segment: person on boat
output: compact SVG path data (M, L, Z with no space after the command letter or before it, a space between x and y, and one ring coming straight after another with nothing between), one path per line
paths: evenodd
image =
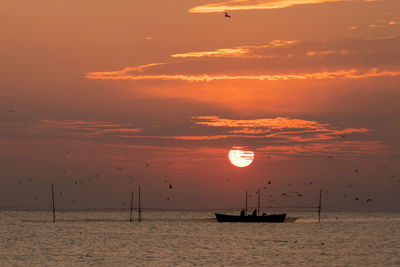
M257 216L257 210L255 208L252 213L252 216Z
M243 208L240 213L240 216L245 216L245 212Z

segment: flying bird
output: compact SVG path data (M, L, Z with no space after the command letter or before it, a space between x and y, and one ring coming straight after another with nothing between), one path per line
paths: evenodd
M228 18L232 17L226 12L224 12L224 16Z
M169 184L169 188L172 189L173 189L173 188L172 184Z
M366 203L372 202L372 198L371 200L370 198L366 200Z

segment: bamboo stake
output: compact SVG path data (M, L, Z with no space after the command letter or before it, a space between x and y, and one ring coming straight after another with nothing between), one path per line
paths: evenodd
M260 210L260 187L258 190L258 203L257 216L259 216Z
M248 205L248 191L246 191L245 207L245 214L247 217L248 207L247 209Z
M56 220L55 213L55 207L54 192L54 187L52 183L51 187L52 195L52 208L53 218L53 222L57 221Z
M321 218L321 212L322 196L322 189L320 189L319 200L318 215L318 221L320 224Z
M131 199L130 214L130 222L134 221L133 220L133 192L131 192Z
M141 189L140 184L138 190L139 204L139 216L138 221L141 222Z

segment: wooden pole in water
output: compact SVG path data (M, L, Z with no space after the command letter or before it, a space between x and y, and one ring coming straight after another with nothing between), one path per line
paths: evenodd
M54 192L54 187L52 183L51 187L52 195L52 208L53 218L53 222L57 221L56 220L55 213L55 207Z
M133 192L131 192L131 199L130 214L130 222L134 221L133 220Z
M138 221L141 222L141 189L140 184L138 190L139 205L138 210L139 214Z
M246 191L245 207L245 214L247 217L247 213L248 199L248 191Z
M258 203L257 216L259 216L260 210L260 187L258 190Z
M319 200L318 215L318 221L320 224L321 218L321 211L322 195L322 189L320 189Z

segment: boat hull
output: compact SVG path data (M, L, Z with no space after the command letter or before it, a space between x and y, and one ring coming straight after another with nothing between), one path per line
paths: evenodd
M242 222L263 223L281 223L285 221L286 215L287 214L274 214L262 216L245 216L229 215L225 214L215 213L217 221L220 222Z

